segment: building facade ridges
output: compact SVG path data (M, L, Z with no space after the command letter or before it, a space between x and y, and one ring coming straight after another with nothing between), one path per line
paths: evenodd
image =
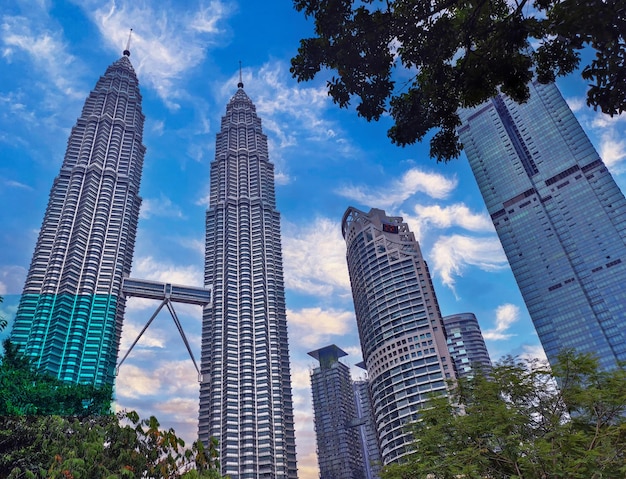
M458 377L472 376L477 370L484 374L489 374L492 367L491 360L480 327L479 323L474 313L468 312L463 313L457 313L443 317L443 322L446 332L448 348L450 354L454 362Z
M65 381L100 385L113 383L125 302L121 292L122 277L130 273L141 200L139 191L145 148L142 142L144 116L141 107L141 96L136 75L128 58L124 56L109 66L85 101L81 114L71 132L59 175L55 178L10 338L41 368Z
M262 132L261 121L251 100L240 86L228 103L216 140L215 158L210 167L210 198L206 216L205 284L213 285L214 299L212 307L204 310L202 333L199 437L206 442L213 436L219 440L222 473L234 479L295 479L297 474L293 409L290 372L279 213L276 208L274 181L274 166L269 160L266 135Z
M372 208L368 214L350 206L342 218L342 231L347 247L346 255L362 352L371 387L373 410L383 465L398 461L411 450L413 438L406 427L408 423L418 419L420 409L431 393L447 394L446 378L454 377L454 368L448 351L440 310L427 266L415 237L401 217L387 216L383 210Z

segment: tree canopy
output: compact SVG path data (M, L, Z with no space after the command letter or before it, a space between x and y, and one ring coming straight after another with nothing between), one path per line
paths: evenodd
M433 398L421 413L420 419L414 426L415 448L405 463L386 466L381 479L450 479L463 477L467 479L554 478L582 479L626 477L626 370L600 371L596 360L588 356L564 352L551 370L544 364L507 358L495 366L488 377L478 374L472 379L460 379L453 387L449 398L441 397Z
M327 84L329 94L340 107L346 107L358 97L357 113L369 121L388 113L395 123L387 132L393 143L403 146L422 140L432 130L436 131L430 140L430 155L440 161L446 161L459 156L462 146L455 131L460 124L457 109L476 106L501 92L522 103L529 97L528 82L534 77L544 83L554 81L557 76L566 75L581 67L582 78L588 82L587 104L612 116L626 110L626 45L623 38L626 27L626 11L624 0L461 0L294 0L295 9L314 19L316 36L301 40L298 53L292 60L291 72L298 81L312 80L323 68L334 72ZM589 48L596 56L581 65L581 51Z
M17 347L7 338L3 343L4 351L0 364L0 416L33 415L58 415L82 417L111 414L112 387L98 387L88 384L72 384L66 383L44 372L38 371L27 357L21 354Z
M217 442L214 438L207 448L198 440L187 449L183 440L176 435L173 429L161 430L157 418L142 419L134 412L111 413L112 391L110 387L98 388L91 385L65 383L46 373L37 370L29 360L8 339L3 342L4 352L0 365L0 478L61 478L65 479L116 478L143 478L220 479Z
M161 430L157 418L141 419L134 411L107 416L91 416L87 418L52 416L16 416L0 418L0 477L12 478L43 478L84 479L99 478L116 479L120 478L191 479L221 479L215 440L206 449L200 440L187 449L183 440L177 437L174 430Z

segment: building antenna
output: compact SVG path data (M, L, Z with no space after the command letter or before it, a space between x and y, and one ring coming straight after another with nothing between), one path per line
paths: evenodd
M129 57L130 55L130 45L131 37L133 29L131 27L129 34L127 44L125 50L123 51L123 55Z
M244 86L242 79L242 63L240 59L239 64L239 79L238 88L243 88Z

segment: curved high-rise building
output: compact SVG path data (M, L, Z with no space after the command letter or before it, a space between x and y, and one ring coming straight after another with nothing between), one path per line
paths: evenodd
M347 261L363 357L370 381L373 412L383 465L398 461L411 449L413 438L405 426L419 417L419 410L433 393L446 394L446 378L454 377L454 367L447 348L445 332L439 307L427 266L415 237L401 217L388 217L383 210L371 209L368 214L350 206L342 218L342 233L347 245Z
M461 112L462 124L459 135L490 215L548 359L553 363L562 349L570 349L596 355L602 368L614 368L626 358L626 199L555 85L531 82L529 101L521 105L501 94L475 108Z
M458 377L472 376L474 371L479 370L483 373L488 374L492 368L491 360L476 316L472 313L459 313L443 317L443 323L446 331L447 337L448 350L454 362Z
M121 293L122 277L130 273L141 200L139 190L145 150L142 140L144 118L138 81L126 51L123 56L108 68L86 100L81 114L71 132L61 169L52 186L48 203L12 331L11 340L42 369L65 381L78 383L113 384L125 303Z
M293 409L291 387L280 229L280 215L276 208L274 182L274 165L269 161L267 143L254 105L239 82L237 91L228 104L217 135L215 160L211 163L210 184L210 203L206 213L205 283L213 286L213 306L204 310L202 332L199 436L205 443L213 436L218 438L222 473L233 479L293 479L297 476Z

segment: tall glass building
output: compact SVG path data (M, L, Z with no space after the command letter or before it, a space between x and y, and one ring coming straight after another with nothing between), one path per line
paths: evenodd
M295 440L281 246L280 215L276 208L274 181L274 165L269 161L267 143L254 105L244 91L240 81L237 91L228 104L217 135L215 160L211 163L210 182L210 203L206 213L205 284L213 285L213 307L204 309L202 330L200 403L199 410L199 436L206 444L212 436L219 440L221 472L232 479L297 478Z
M144 119L137 77L129 60L130 53L126 50L123 56L108 68L86 100L81 114L71 132L61 169L52 186L48 203L10 338L40 368L67 382L102 384L113 384L125 303L121 293L122 277L130 273L141 200L139 190L145 150L142 141Z
M335 345L331 345L307 353L319 361L319 367L314 368L311 374L311 382L316 440L320 479L365 479L364 462L361 445L354 392L349 367L338 360L348 354Z
M443 322L447 337L448 350L455 364L456 372L458 377L472 376L474 371L478 369L484 373L489 373L492 367L491 360L476 316L472 313L459 313L443 317Z
M620 361L626 361L626 210L625 198L554 84L542 85L535 82L530 85L531 94L528 103L518 104L502 94L474 109L463 111L459 134L484 199L548 359L552 362L563 347L596 354L604 368L612 368Z
M379 479L381 470L381 461L373 412L369 379L362 378L357 380L353 381L353 388L356 407L356 413L359 420L359 437L363 454L363 463L366 479ZM357 366L365 365L361 362Z
M413 439L406 427L407 423L418 419L420 410L431 394L446 394L446 378L454 377L454 367L448 351L442 318L427 266L415 237L401 217L388 217L383 210L371 209L368 214L350 206L342 218L342 233L347 245L347 261L363 357L370 381L372 405L383 465L400 460L411 448Z

